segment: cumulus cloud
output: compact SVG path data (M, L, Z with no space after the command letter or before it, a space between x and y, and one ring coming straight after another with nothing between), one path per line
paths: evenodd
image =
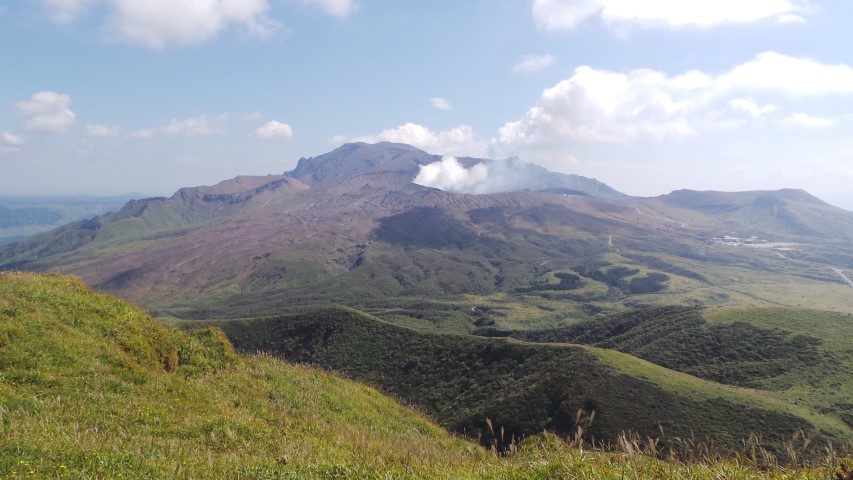
M521 120L504 124L495 142L499 145L511 145L546 142L554 139L587 142L621 142L646 138L657 140L684 137L694 133L687 120L690 104L682 98L685 90L680 87L680 83L660 72L645 69L632 71L626 74L583 66L576 69L571 77L544 91L539 105L531 108Z
M304 0L307 5L317 6L327 14L343 18L347 17L355 11L357 7L356 3L352 0Z
M513 73L522 74L528 74L536 72L546 68L554 63L556 59L553 55L547 54L542 55L525 55L512 69Z
M340 144L347 142L358 142L375 143L384 141L409 144L428 152L463 156L467 155L474 156L486 155L487 147L485 143L476 139L472 128L467 125L461 125L446 131L435 132L424 126L412 123L407 123L399 127L385 130L376 135L349 138L341 136L334 137L333 143Z
M573 29L589 17L598 16L604 21L611 24L626 24L641 27L692 27L707 28L725 24L738 23L747 23L771 19L775 19L781 23L790 23L798 10L798 6L789 0L751 0L747 2L740 0L647 0L640 2L633 0L533 0L532 16L539 26L547 30Z
M734 110L745 114L751 117L756 118L776 111L776 107L771 104L760 106L752 98L739 98L728 101L729 106Z
M581 66L568 78L545 90L538 104L529 109L523 118L505 124L491 142L492 150L503 155L515 155L533 148L563 149L578 142L624 142L642 140L661 141L692 136L701 126L729 127L740 126L749 121L773 117L779 114L780 104L760 100L762 96L779 99L779 95L795 99L805 96L853 94L853 69L846 65L827 65L812 59L792 57L773 52L766 52L717 76L696 70L673 76L651 69L638 69L623 73ZM800 116L787 117L783 125L808 127L829 126L826 119Z
M802 16L794 14L786 14L779 16L778 21L781 24L802 24L807 22Z
M802 96L832 94L853 94L853 68L845 64L828 65L809 58L794 57L774 52L765 52L758 55L755 59L738 66L716 80L721 89L740 89L747 88L776 91L789 94Z
M550 30L573 29L588 17L598 14L603 9L602 0L534 0L532 14L534 19L540 27Z
M430 99L432 107L439 110L451 110L452 108L451 104L446 99L439 97L434 97Z
M271 121L258 128L254 134L255 138L261 139L284 138L292 138L293 134L291 126L287 124L276 121Z
M104 27L110 36L126 42L159 49L172 45L193 45L209 40L233 25L244 27L250 34L263 37L271 35L280 28L280 24L267 15L270 8L268 0L201 0L185 1L163 0L39 0L49 17L58 22L67 22L75 20L89 7L95 5L104 8L106 14Z
M230 116L226 114L216 116L210 115L204 115L181 120L177 119L164 120L158 128L137 130L129 136L141 139L153 138L159 136L177 136L188 137L217 135L225 133Z
M86 126L86 130L88 135L94 137L116 137L119 135L119 131L118 127L112 126L108 126L95 124L91 124Z
M744 126L749 122L768 117L778 110L774 104L759 105L753 98L735 98L727 102L724 108L705 113L705 124L713 127L724 128L738 128Z
M4 132L0 137L0 138L4 144L10 146L14 147L18 147L22 146L26 143L26 139L18 135L8 132Z
M27 130L50 133L62 133L76 122L76 114L70 110L71 100L70 96L50 91L41 91L34 94L30 100L19 102L15 104L17 114L24 119L24 126Z
M835 119L813 116L806 113L794 113L783 118L781 122L783 126L788 127L820 128L826 128L834 126L837 123Z
M107 20L107 30L120 39L132 43L160 49L170 45L188 45L197 44L211 39L233 24L243 26L253 35L268 36L278 29L279 25L265 14L270 9L267 0L195 0L191 2L175 2L171 0L111 0L113 10Z

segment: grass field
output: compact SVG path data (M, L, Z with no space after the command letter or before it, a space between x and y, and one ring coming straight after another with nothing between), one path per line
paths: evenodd
M0 478L117 479L223 479L354 478L377 479L533 479L582 478L594 480L631 478L730 479L735 480L809 478L830 478L845 461L842 455L826 453L804 467L780 465L760 450L753 455L723 456L696 444L691 458L680 461L654 459L669 453L634 436L618 438L609 454L544 432L513 445L503 457L475 444L448 434L418 413L368 387L307 367L293 366L266 356L237 356L217 329L202 329L189 333L159 326L140 309L109 296L91 292L78 280L70 277L3 274L0 283Z

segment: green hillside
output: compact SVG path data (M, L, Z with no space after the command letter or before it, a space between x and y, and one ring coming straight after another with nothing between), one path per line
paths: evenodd
M626 478L752 479L829 478L844 462L836 456L823 457L811 467L780 467L760 450L753 456L721 457L695 444L690 461L659 461L639 453L666 453L654 444L644 446L638 437L622 437L614 447L617 453L583 450L549 432L530 437L502 457L447 433L418 414L370 388L310 368L293 366L263 355L237 356L218 329L206 328L189 332L161 327L140 309L110 296L94 293L75 277L0 274L0 478L137 479L268 479L335 478L534 479L585 478L595 480ZM800 440L790 445L798 451L807 452Z
M451 436L418 415L369 388L308 368L296 367L264 357L238 357L218 330L198 330L191 334L158 326L141 310L109 296L91 293L80 281L70 277L0 274L0 421L0 478L117 478L118 474L139 478L298 478L356 474L386 465L389 472L417 472L425 476L486 458L486 451Z
M624 431L634 431L644 436L657 437L662 429L669 440L692 437L733 451L741 446L741 441L754 433L762 436L768 449L784 457L784 443L790 440L792 432L803 430L818 444L831 440L837 444L851 441L851 430L836 419L764 394L756 390L726 386L685 375L615 352L570 345L535 344L509 340L425 333L393 325L349 309L333 309L295 315L218 323L239 350L269 352L292 361L322 366L378 387L411 403L453 431L480 438L486 445L495 442L484 419L488 418L505 429L504 442L546 430L569 436L581 426L589 437L611 443ZM594 421L588 425L583 421L595 411Z
M530 341L585 344L625 352L665 367L719 383L750 387L761 390L767 395L833 417L831 422L853 439L853 405L850 401L853 375L853 324L849 315L800 309L765 308L739 309L727 308L709 309L670 306L626 312L555 329L520 331L503 331L493 328L483 328L478 333L491 336L509 336Z

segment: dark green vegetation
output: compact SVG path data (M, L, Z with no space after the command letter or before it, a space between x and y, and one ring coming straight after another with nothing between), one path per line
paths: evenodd
M851 317L832 313L789 309L709 310L693 307L660 307L618 314L557 329L521 331L502 331L492 328L481 328L478 333L489 336L509 336L535 342L583 344L625 352L665 367L716 382L759 389L795 405L808 405L812 411L834 417L833 422L849 433L853 427L849 399L853 389L849 379L853 377L853 349L850 344L853 328Z
M702 316L702 309L695 307L658 307L628 312L552 330L536 330L503 332L492 330L477 332L491 336L509 336L534 342L582 344L617 350L637 356L662 366L721 383L761 388L767 380L800 368L820 365L828 369L837 360L820 348L823 342L818 338L782 330L761 328L746 322L727 324L708 324Z
M701 442L712 443L724 449L737 449L752 432L762 432L767 449L784 456L784 444L797 429L808 431L815 441L844 441L847 437L822 419L817 421L827 429L817 434L812 423L778 404L765 403L756 391L715 391L714 385L697 380L685 388L664 380L633 378L591 351L580 346L532 344L506 340L426 333L392 325L348 309L335 309L290 316L218 323L239 350L247 352L266 351L294 362L318 365L374 385L414 405L453 431L480 438L488 446L495 442L485 422L486 417L504 429L504 437L496 442L502 448L513 439L531 435L546 429L568 437L582 427L587 437L614 444L622 431L634 431L645 437L659 436L662 428L669 439L697 436ZM665 378L672 373L658 367L655 374ZM586 422L594 410L595 416L591 425ZM590 331L588 340L597 334Z
M718 457L696 447L692 461L661 461L638 453L666 452L629 436L619 438L616 454L582 450L549 432L530 437L502 457L446 433L416 413L371 389L310 368L292 366L266 356L237 356L219 329L203 328L192 332L163 328L136 307L107 295L92 293L78 278L4 273L0 283L0 478L138 479L298 479L305 478L530 479L585 478L599 480L624 478L755 479L829 478L843 461L833 454L808 467L781 467L759 449L756 456ZM797 452L808 453L814 446L803 450L799 440ZM591 362L587 355L578 361Z

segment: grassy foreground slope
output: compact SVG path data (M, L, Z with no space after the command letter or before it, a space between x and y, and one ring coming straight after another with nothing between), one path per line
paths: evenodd
M295 479L308 478L559 479L676 478L701 480L723 478L735 480L809 478L831 478L841 462L834 456L810 468L755 468L761 462L745 458L705 458L685 463L659 461L639 454L637 442L622 441L620 453L613 454L581 450L548 433L529 438L511 455L500 458L473 444L451 436L416 413L372 389L310 368L292 366L265 356L238 357L218 329L201 329L190 333L161 327L140 309L112 297L91 292L77 278L4 273L0 277L0 478L135 479Z
M219 330L200 330L191 334L161 327L141 310L109 296L92 293L77 278L6 274L0 278L0 478L115 478L119 476L153 478L294 478L368 475L375 470L430 477L447 470L475 470L489 455L477 446L452 437L417 414L372 389L318 371L262 357L237 357Z
M761 436L767 449L785 457L785 443L790 441L792 433L802 429L812 437L814 445L849 442L849 436L836 419L778 399L768 398L763 392L719 384L669 370L619 352L574 345L535 344L513 340L427 333L393 325L350 309L338 308L271 318L225 321L218 323L239 350L269 352L292 361L312 364L342 372L350 378L370 383L419 407L447 428L501 447L515 438L547 430L570 437L580 425L587 437L614 444L624 430L651 437L659 437L663 428L666 443L691 437L732 451L742 447L741 441L754 433ZM485 419L504 429L504 438L494 439ZM594 411L595 417L591 424L587 421Z

